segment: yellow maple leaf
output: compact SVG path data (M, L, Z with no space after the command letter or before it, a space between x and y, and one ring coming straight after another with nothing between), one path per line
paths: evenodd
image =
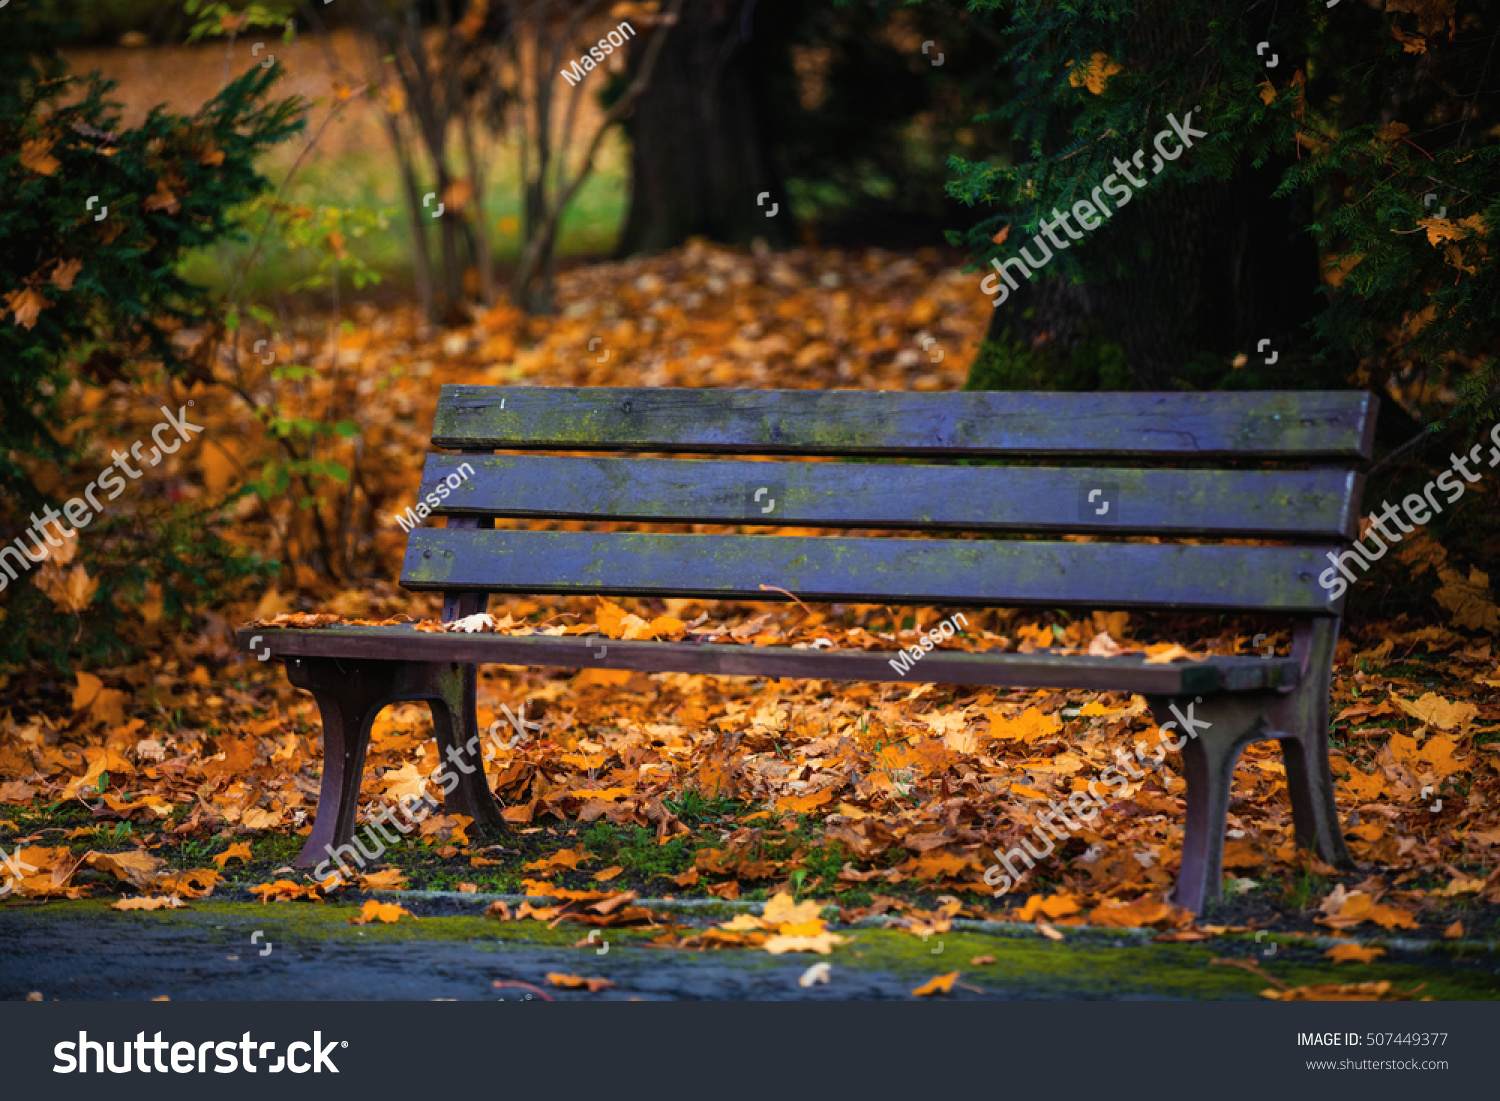
M181 207L178 198L168 187L165 180L158 179L154 193L145 200L144 209L149 212L163 209L167 214L176 214Z
M599 630L608 637L617 639L622 637L622 624L629 614L621 607L601 597L596 597L598 608L596 617Z
M812 952L825 955L831 954L833 948L846 942L848 938L827 932L812 935L792 935L778 934L768 937L762 946L767 953L778 955L790 952Z
M800 924L820 919L821 904L810 899L799 904L795 902L792 896L784 892L779 892L767 902L762 915L762 920L767 926L779 924Z
M1415 701L1409 702L1392 693L1391 701L1408 714L1426 724L1447 731L1473 720L1478 715L1478 707L1472 703L1449 701L1435 693L1429 691Z

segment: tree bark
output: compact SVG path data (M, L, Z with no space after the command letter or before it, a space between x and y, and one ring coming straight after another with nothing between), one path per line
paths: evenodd
M694 234L727 243L746 244L758 236L774 244L792 244L795 234L788 200L772 158L766 133L760 44L753 33L754 0L696 0L686 6L666 45L651 82L627 124L633 145L631 206L619 247L620 255L675 247ZM633 44L628 64L632 74L639 65L645 43ZM770 193L761 205L756 204L761 193ZM767 217L774 203L778 213Z
M1318 262L1315 241L1302 228L1311 219L1298 200L1270 198L1282 165L1243 169L1230 181L1142 192L1078 246L1118 274L1108 281L1073 285L1060 277L1042 275L1021 287L992 317L988 337L996 341L1007 327L1022 343L1055 356L1067 356L1086 336L1097 335L1122 347L1136 385L1149 389L1171 389L1186 363L1205 354L1227 361L1239 352L1254 356L1260 340L1272 341L1257 364L1275 352L1281 365L1302 354L1309 338L1304 326L1317 311Z

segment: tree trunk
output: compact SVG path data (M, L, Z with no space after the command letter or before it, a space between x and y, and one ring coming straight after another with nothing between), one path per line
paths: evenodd
M744 16L747 1L754 17L754 0L698 0L686 5L663 50L650 84L627 124L633 142L631 207L619 247L620 255L674 247L695 234L722 242L744 244L759 236L774 244L789 244L796 238L788 201L773 163L765 130L761 78L761 46ZM629 70L633 76L645 47L644 39L631 47ZM761 193L770 193L761 205L756 204ZM774 203L778 213L767 217Z
M1302 229L1311 218L1298 200L1269 198L1283 167L1278 164L1241 170L1231 181L1144 191L1080 244L1095 271L1105 268L1119 273L1109 280L1073 285L1054 275L1023 284L992 317L987 338L998 341L1006 329L1023 344L1051 359L1069 358L1083 341L1097 336L1122 348L1135 385L1149 389L1169 389L1185 379L1183 369L1196 358L1229 361L1238 353L1248 354L1253 372L1260 376L1273 352L1279 370L1262 377L1288 376L1282 385L1298 385L1288 368L1306 363L1307 323L1317 311L1318 262L1315 241ZM1262 354L1256 351L1262 339L1271 341Z

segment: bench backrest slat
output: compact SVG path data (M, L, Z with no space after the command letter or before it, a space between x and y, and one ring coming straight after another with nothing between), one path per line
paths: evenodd
M1355 536L1360 476L1340 469L1254 471L968 466L915 466L862 462L760 462L573 456L432 454L428 458L419 499L435 498L437 514L552 519L603 519L659 523L713 523L1035 532L1153 533L1339 540Z
M1304 614L1337 614L1316 578L1328 565L1326 547L832 537L417 529L409 535L402 583L409 589L533 593L696 596L723 599L779 599L779 594L761 586L775 586L809 600L915 604L1000 605L1028 604L1270 611Z
M1375 398L1360 392L1063 393L1053 392L937 392L443 386L434 422L432 443L448 449L480 448L832 455L994 455L1272 458L1277 459L1368 458L1373 443Z

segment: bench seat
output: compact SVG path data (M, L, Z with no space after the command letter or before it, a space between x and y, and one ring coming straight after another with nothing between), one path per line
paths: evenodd
M555 636L421 632L408 625L294 629L241 627L237 639L245 648L254 637L278 659L340 659L507 665L524 667L607 668L651 673L672 672L728 676L926 683L1024 688L1042 685L1055 688L1105 690L1169 696L1273 690L1297 686L1300 667L1292 658L1226 657L1148 664L1144 658L933 650L901 674L889 662L898 652L758 646L688 641L677 642L612 640L596 635Z

